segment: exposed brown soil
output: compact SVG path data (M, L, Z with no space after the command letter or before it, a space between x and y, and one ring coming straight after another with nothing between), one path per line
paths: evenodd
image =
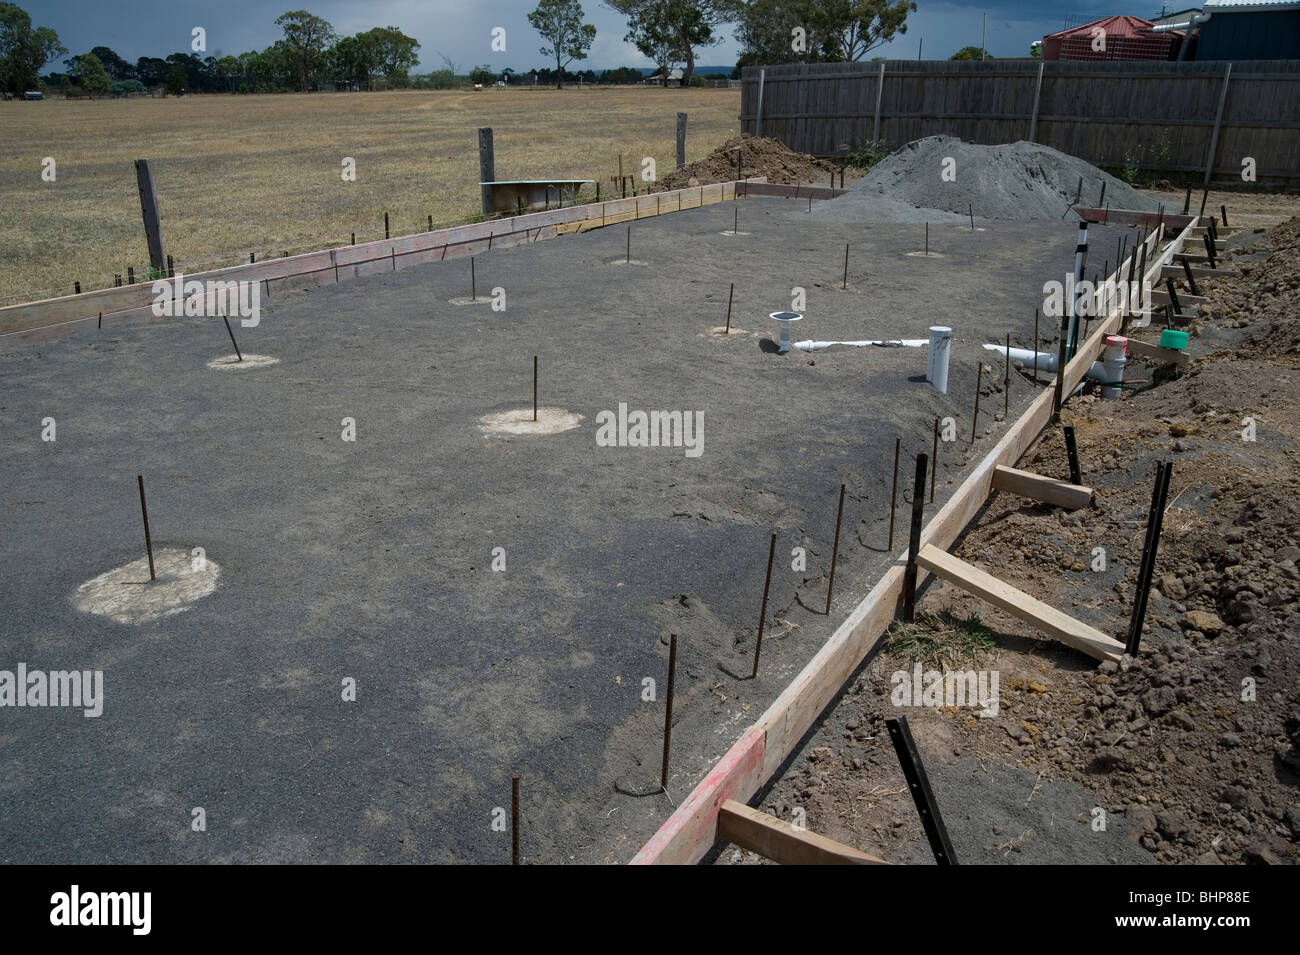
M661 191L736 180L737 160L735 150L740 149L742 176L747 177L766 176L769 182L787 184L814 183L830 184L830 172L835 167L832 163L793 151L778 140L742 134L730 138L704 158L660 179L655 187Z
M1248 247L1234 257L1241 274L1215 283L1208 295L1210 300L1202 309L1202 316L1230 323L1234 328L1248 328L1248 334L1237 354L1242 357L1270 358L1294 364L1300 357L1300 323L1296 319L1296 305L1300 295L1300 218L1293 218L1273 228L1257 250Z
M1300 375L1295 358L1300 329L1300 219L1290 219L1227 260L1241 276L1202 281L1209 302L1189 351L1200 357L1180 376L1130 363L1129 378L1155 381L1117 402L1082 394L1067 405L1064 422L1076 426L1085 482L1097 490L1093 507L1072 514L997 492L953 553L1121 640L1128 628L1156 461L1173 461L1173 475L1141 650L1136 659L1099 665L945 583L929 587L920 609L950 619L977 613L995 633L996 648L986 659L958 666L1000 671L998 714L986 718L970 707L894 707L890 675L912 669L912 658L885 650L869 664L768 792L762 807L786 819L802 808L809 828L892 861L923 860L929 853L883 720L904 712L932 775L945 782L939 805L953 827L972 834L964 861L1093 861L1096 809L1132 842L1104 850L1106 861L1129 861L1139 845L1158 863L1295 863L1300 852L1300 559L1296 528L1300 526ZM1050 428L1020 466L1068 480L1062 433ZM983 780L1013 774L1022 791L1009 816L989 813ZM722 861L757 861L729 850ZM1049 822L1039 804L1056 800Z

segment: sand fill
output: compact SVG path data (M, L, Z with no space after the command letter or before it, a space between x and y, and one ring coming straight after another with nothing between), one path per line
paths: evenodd
M1025 221L1078 221L1067 213L1082 186L1081 205L1156 212L1158 202L1087 162L1043 145L1025 142L988 146L968 143L951 136L931 136L911 142L877 164L867 175L854 182L843 196L813 205L813 218L836 222L950 223L968 222L972 209L975 220ZM946 182L942 175L948 158L956 178ZM1100 199L1105 184L1105 200Z
M207 368L215 370L247 370L255 368L266 367L278 363L279 359L270 356L251 354L244 354L241 361L238 356L233 353L207 362Z
M496 434L527 435L542 435L559 433L577 428L582 419L580 415L560 408L537 408L537 420L533 421L533 412L531 408L513 410L486 415L480 419L479 426L485 432Z
M190 552L177 548L155 550L154 557L156 580L151 580L148 559L144 557L98 576L80 585L72 598L76 610L108 617L120 624L142 624L185 611L196 601L213 593L221 567L206 557L200 570L195 570Z

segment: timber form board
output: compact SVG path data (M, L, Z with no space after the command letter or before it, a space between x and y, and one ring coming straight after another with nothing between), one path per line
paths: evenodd
M391 271L415 264L475 255L497 248L517 246L569 232L675 212L735 199L737 182L728 182L622 199L615 199L357 244L185 275L186 282L262 282L267 292L305 288L359 276ZM102 313L106 324L164 320L153 315L153 280L0 308L0 344L49 340L85 327Z

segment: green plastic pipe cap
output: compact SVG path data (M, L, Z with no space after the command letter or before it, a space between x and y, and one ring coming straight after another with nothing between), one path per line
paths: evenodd
M1189 332L1170 329L1166 329L1162 331L1159 346L1166 348L1181 350L1185 350L1188 344L1189 338Z

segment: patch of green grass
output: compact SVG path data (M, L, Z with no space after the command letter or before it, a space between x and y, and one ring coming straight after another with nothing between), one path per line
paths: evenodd
M887 643L887 650L906 656L911 662L920 662L948 669L958 668L959 664L978 664L995 649L993 631L985 625L977 610L964 617L945 612L941 614L919 613L913 623L897 623Z
M839 147L839 151L847 165L863 169L869 169L890 155L890 150L884 141L868 142L853 147L843 144Z
M1125 152L1124 159L1120 173L1120 178L1131 186L1135 183L1140 172L1140 165L1142 157L1141 150L1136 153L1130 152Z

